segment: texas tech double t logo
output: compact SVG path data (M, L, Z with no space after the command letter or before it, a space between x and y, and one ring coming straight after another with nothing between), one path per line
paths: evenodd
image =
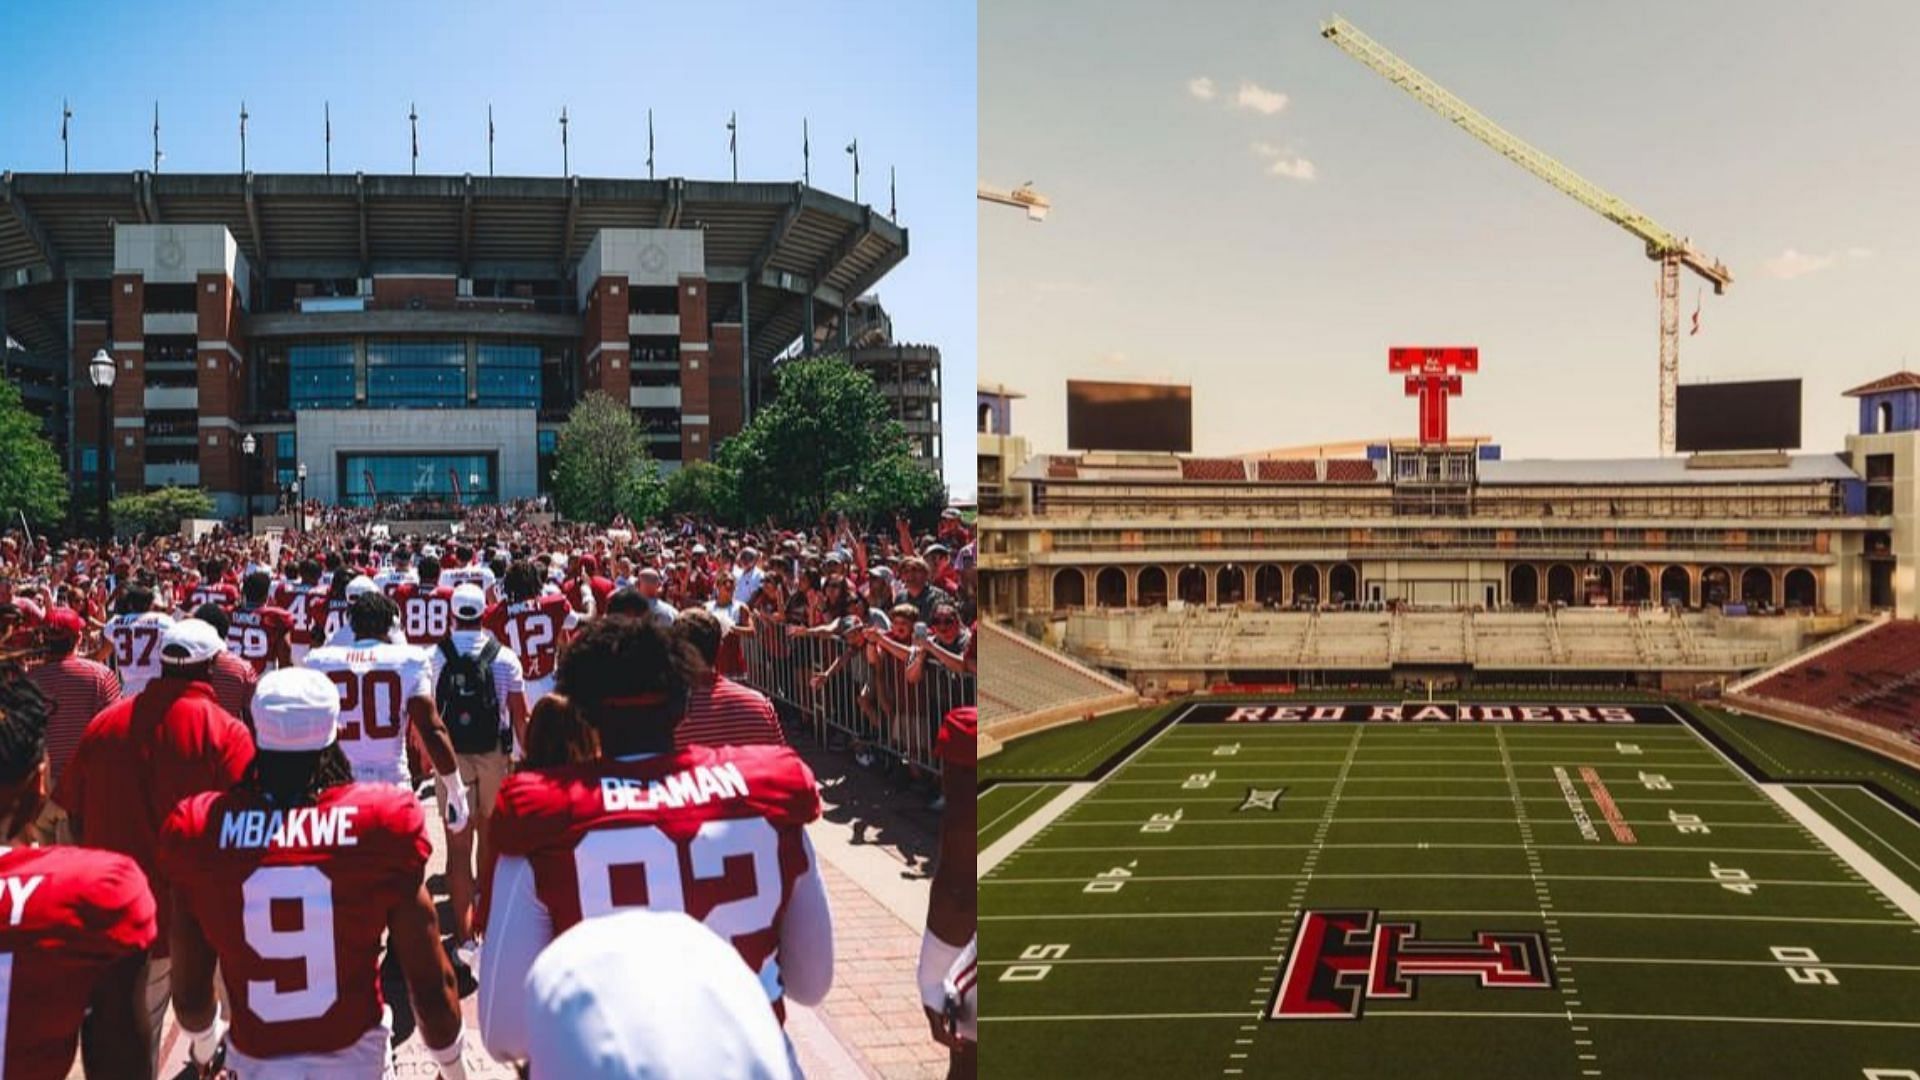
M1417 922L1377 922L1375 910L1304 910L1267 1018L1275 1020L1358 1019L1367 999L1408 999L1414 997L1417 978L1436 975L1475 976L1483 987L1550 989L1553 985L1550 960L1541 934L1520 932L1478 932L1468 941L1420 941Z

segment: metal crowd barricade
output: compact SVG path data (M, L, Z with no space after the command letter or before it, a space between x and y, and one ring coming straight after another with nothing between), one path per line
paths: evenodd
M760 620L742 643L747 669L745 681L794 712L821 743L834 744L841 742L882 752L935 774L941 769L934 749L941 720L950 709L975 702L975 677L951 671L929 655L914 678L906 663L882 650L848 645L839 637L791 636L788 626Z

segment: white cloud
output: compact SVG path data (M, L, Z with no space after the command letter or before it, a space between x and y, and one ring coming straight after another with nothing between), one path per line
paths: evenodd
M1234 102L1237 107L1253 110L1265 115L1277 114L1285 108L1289 99L1284 93L1267 89L1249 81L1243 81L1239 86Z
M1202 76L1191 79L1187 84L1188 91L1194 98L1204 101L1211 101L1217 96L1214 81L1207 77Z
M1250 148L1254 154L1269 161L1266 171L1272 175L1305 182L1315 179L1317 169L1311 161L1287 149L1262 141L1255 141Z
M1854 260L1871 258L1874 254L1871 248L1852 246L1839 251L1822 254L1803 253L1793 248L1788 248L1779 255L1765 261L1763 265L1770 276L1784 281L1829 269L1843 257Z
M1267 169L1270 174L1300 181L1313 181L1317 172L1311 160L1296 156L1289 158L1283 158L1273 161Z

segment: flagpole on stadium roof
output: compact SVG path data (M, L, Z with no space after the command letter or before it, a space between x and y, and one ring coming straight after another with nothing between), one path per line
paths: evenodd
M246 136L246 126L249 115L244 100L240 103L239 122L240 159L241 171L244 175L247 171Z
M730 117L726 126L729 133L729 149L732 166L732 181L738 183L737 132L737 112L730 112Z
M563 153L563 178L571 175L570 170L570 162L568 140L568 125L569 121L566 106L563 105L559 120Z
M810 187L810 136L807 118L803 117L803 184Z
M857 137L846 147L846 153L852 156L853 166L853 188L852 199L857 204L859 200L858 187L860 173Z
M489 163L488 174L491 178L494 174L495 164L494 160L495 138L495 129L492 105L488 103L488 122L487 126L488 148L488 159Z
M653 111L650 107L647 111L648 123L648 148L647 165L650 180L654 179L654 144Z
M63 173L70 173L69 143L69 122L73 114L67 99L63 99L63 115L61 127L61 138L63 146Z
M410 103L410 110L409 115L411 135L411 151L410 174L417 175L418 142L417 129L417 109L414 103Z
M325 174L330 176L331 170L331 138L330 101L323 103L324 118Z

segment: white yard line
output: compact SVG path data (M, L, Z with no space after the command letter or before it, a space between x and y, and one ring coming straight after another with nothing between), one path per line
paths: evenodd
M991 821L980 827L978 831L983 832L989 831L1001 821L1014 814L1027 805L1037 796L1043 794L1047 788L1054 785L1040 785Z
M1673 852L1710 855L1755 854L1797 857L1832 858L1832 852L1811 848L1801 850L1676 846L1645 845L1595 846L1588 844L1537 844L1533 846L1541 851L1554 850L1604 852ZM1136 845L1114 846L1050 846L1033 849L1037 851L1081 853L1129 853L1144 850L1163 851L1260 850L1315 847L1311 844L1154 844L1149 850ZM1511 850L1512 844L1448 842L1395 842L1391 843L1357 843L1320 845L1329 850L1410 849L1456 849Z
M1910 924L1906 919L1839 918L1816 916L1743 916L1708 913L1693 914L1660 912L1582 912L1554 909L1556 918L1695 921L1720 921L1798 924L1886 926L1905 927ZM1295 914L1289 909L1244 911L1162 911L1127 913L1080 913L1049 915L980 915L979 920L1012 922L1108 919L1196 919L1219 918L1267 918ZM1540 918L1540 909L1494 911L1432 910L1407 910L1394 908L1395 917L1415 916L1486 918Z
M1605 1013L1580 1013L1581 1019L1629 1022L1680 1022L1908 1029L1920 1030L1920 1021L1854 1020L1811 1017L1780 1017ZM1212 1019L1237 1019L1247 1016L1245 1012L1204 1012L1200 1013L1131 1013L1021 1016L981 1016L981 1022L1004 1023L1099 1022L1112 1021ZM1391 1018L1467 1018L1479 1020L1567 1020L1567 1012L1429 1010L1382 1007L1368 1009L1367 1020Z
M1888 869L1845 833L1783 785L1761 785L1782 808L1892 902L1915 923L1920 923L1920 893Z
M1664 958L1566 955L1561 958L1570 963L1647 965L1755 967L1776 970L1781 966L1777 960L1742 960L1699 958ZM1247 955L1113 957L1058 959L1049 962L1055 966L1179 963L1248 963L1269 962L1274 958L1268 954ZM1920 965L1857 963L1835 963L1822 961L1820 966L1837 970L1920 972ZM1031 962L1016 959L979 962L984 967L1011 967Z
M1920 870L1920 865L1866 824L1822 791L1813 787L1812 791L1821 801L1852 822L1901 860L1916 870Z
M1065 814L1075 805L1108 780L1095 782L1077 782L1069 784L1067 789L1011 829L978 854L976 877L984 877L1008 857ZM1108 775L1107 780L1121 773L1131 761L1169 732L1175 730L1181 717L1194 707L1190 705L1167 723L1160 731L1121 761Z
M1705 877L1668 877L1646 876L1452 873L1316 873L1311 876L1318 880L1439 880L1538 881L1570 881L1674 884L1721 888L1721 882ZM1292 880L1307 876L1302 874L1227 874L1223 875L1135 875L1127 879L1131 882L1206 882ZM1753 879L1755 885L1843 888L1867 888L1869 883L1856 881L1817 880ZM1020 878L999 878L981 884L1002 885L1063 884L1084 885L1088 879L1083 875L1075 877Z

